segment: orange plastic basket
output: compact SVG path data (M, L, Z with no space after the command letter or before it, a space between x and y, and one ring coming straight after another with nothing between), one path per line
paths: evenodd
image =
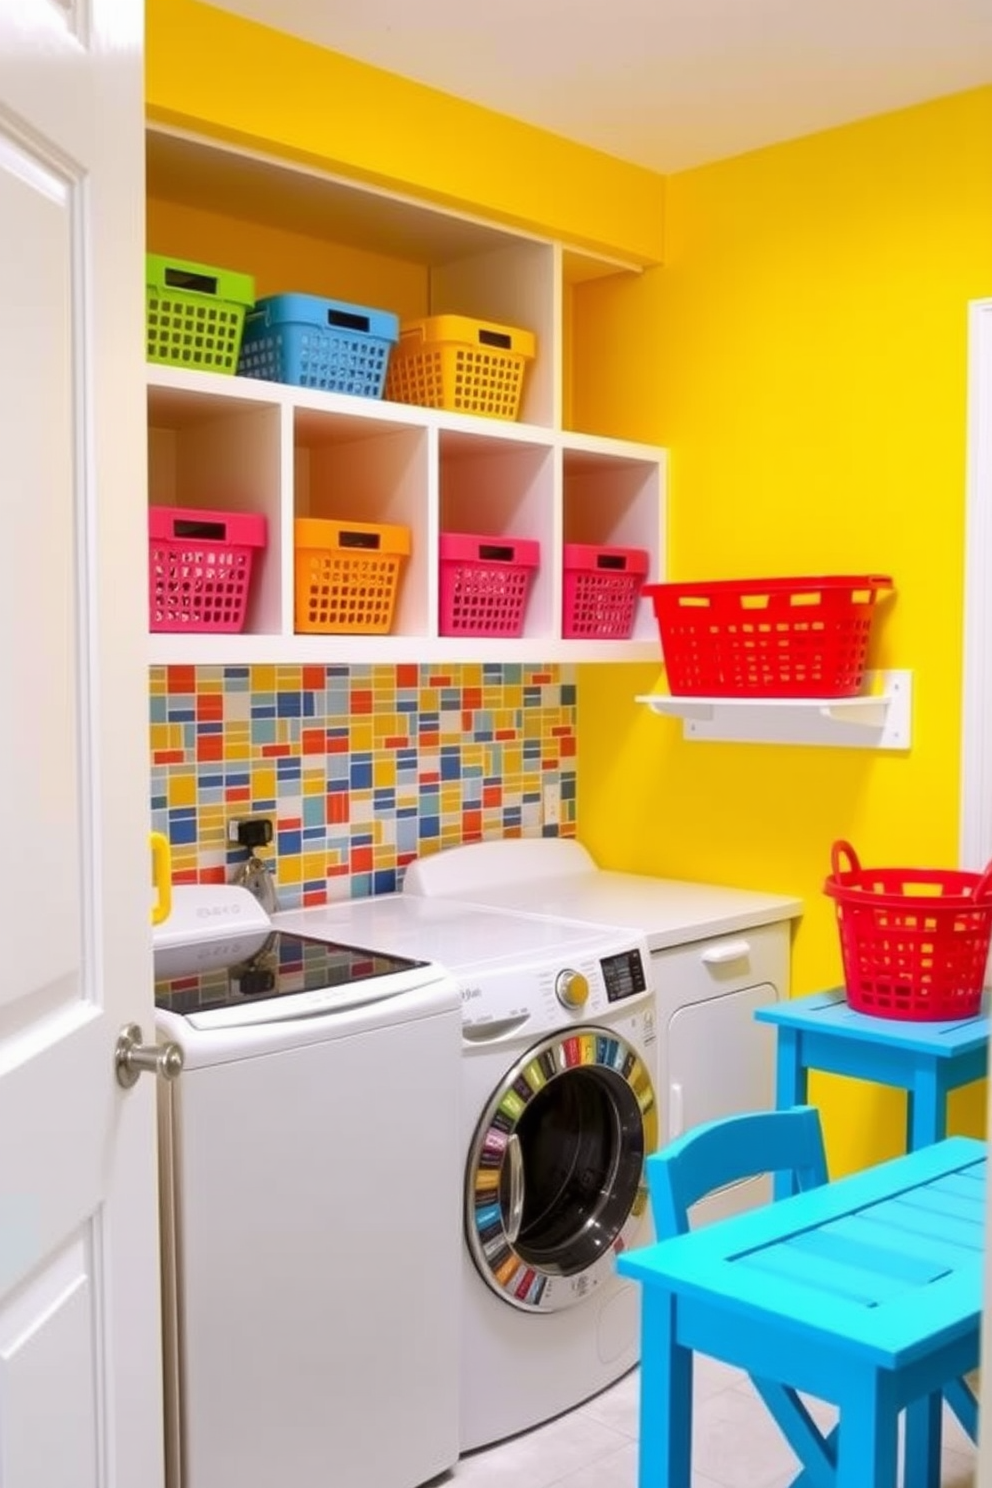
M886 1018L914 1021L961 1020L979 1014L992 929L992 862L983 873L899 868L863 869L851 844L839 839L831 850L831 872L823 889L835 901L848 1003L858 1011Z
M659 629L669 688L673 695L725 697L846 697L858 694L864 677L871 624L879 594L894 587L889 577L870 575L737 580L646 585L643 592L652 600Z
M294 522L295 573L295 629L297 633L343 633L362 634L385 633L391 629L402 564L410 552L410 529L404 526L352 523L304 517Z

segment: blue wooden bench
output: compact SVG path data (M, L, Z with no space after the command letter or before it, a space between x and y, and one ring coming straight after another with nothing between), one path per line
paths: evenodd
M906 1488L936 1488L939 1483L941 1400L944 1391L973 1436L977 1425L976 1402L961 1377L978 1365L984 1243L986 1146L958 1136L760 1209L618 1256L618 1271L639 1281L643 1289L639 1488L691 1488L692 1351L699 1351L745 1369L802 1464L810 1488L895 1488L898 1412L907 1408ZM839 1431L823 1436L798 1395L801 1390L839 1407Z

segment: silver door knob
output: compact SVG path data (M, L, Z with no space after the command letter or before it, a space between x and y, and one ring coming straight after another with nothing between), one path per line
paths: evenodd
M131 1088L137 1081L141 1073L150 1072L168 1080L176 1080L182 1069L184 1060L181 1048L173 1042L162 1044L144 1044L142 1030L136 1023L122 1026L115 1049L115 1063L117 1079L122 1087Z

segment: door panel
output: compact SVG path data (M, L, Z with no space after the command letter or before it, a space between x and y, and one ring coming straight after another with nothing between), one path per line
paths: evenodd
M163 1481L153 1087L147 1080L126 1094L114 1078L114 1048L120 1024L134 1020L153 1036L147 823L144 374L142 361L143 141L141 6L130 0L0 0L0 534L0 719L0 779L4 785L5 870L0 880L3 972L0 982L0 1480L6 1488L154 1488Z
M701 1123L745 1111L767 1109L774 1107L774 1031L753 1019L757 1009L777 1003L777 990L766 982L679 1008L672 1016L667 1030L669 1086L665 1141Z
M769 1026L755 1022L754 1015L758 1008L773 1005L778 999L774 985L761 983L679 1008L669 1021L667 1141L698 1124L747 1111L774 1108L774 1033ZM764 1176L733 1184L707 1197L692 1209L691 1222L693 1228L770 1201L771 1181Z
M23 145L0 120L0 222L19 224L16 234L3 234L0 257L4 357L11 359L13 384L5 387L6 408L17 407L3 450L14 475L3 508L5 582L0 585L0 634L7 638L0 656L0 697L31 699L23 727L10 713L0 735L2 777L32 809L25 831L15 839L18 862L14 902L43 891L46 915L59 925L59 935L40 935L34 915L12 913L4 939L10 977L0 980L0 1009L18 1023L29 1022L41 1012L35 1002L63 1004L77 997L80 950L78 765L81 745L76 681L62 669L50 678L39 674L39 663L74 654L78 643L74 575L73 407L71 297L74 206L78 217L78 184L53 169L37 149Z
M98 1481L99 1444L96 1407L99 1391L93 1342L97 1334L92 1277L92 1233L87 1226L0 1312L0 1390L7 1425L0 1436L0 1481L22 1488L50 1488L55 1485ZM58 1421L58 1431L47 1428L50 1421Z

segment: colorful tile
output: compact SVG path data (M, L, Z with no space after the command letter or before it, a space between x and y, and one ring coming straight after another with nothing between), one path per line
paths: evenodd
M229 821L266 815L273 824L273 844L261 856L273 860L281 908L291 908L393 891L401 886L405 866L421 852L487 838L574 834L576 827L576 690L574 667L483 664L438 669L431 666L352 666L155 667L149 674L150 797L153 826L171 838L175 881L223 881L245 854L228 840ZM556 829L541 826L541 779L559 782L562 821Z

